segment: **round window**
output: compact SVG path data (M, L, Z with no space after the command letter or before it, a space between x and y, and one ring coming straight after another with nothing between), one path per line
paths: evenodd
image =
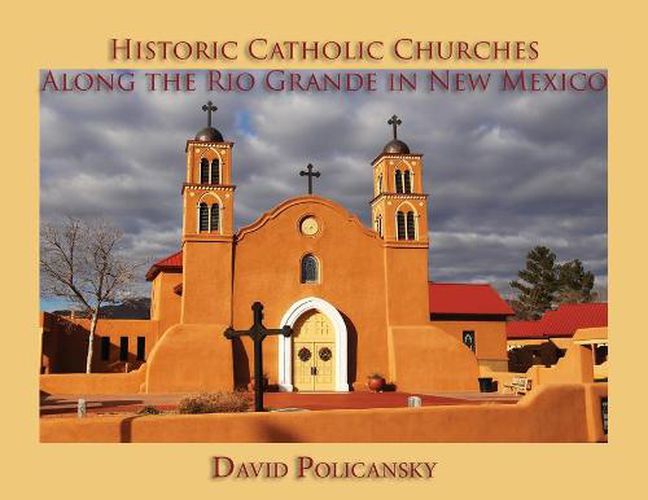
M320 348L318 354L321 360L325 361L329 361L332 357L332 351L327 347L322 347L324 348Z
M298 352L298 356L299 358L302 362L306 362L311 359L312 355L311 351L307 348L306 347L302 347Z

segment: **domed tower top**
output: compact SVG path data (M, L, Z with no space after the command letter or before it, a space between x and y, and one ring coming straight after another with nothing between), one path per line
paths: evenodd
M410 154L410 150L407 144L397 138L397 127L401 125L402 121L394 114L388 121L387 123L392 126L393 130L393 139L386 144L383 149L383 154Z
M212 101L207 101L209 102L201 107L203 111L207 112L208 118L208 126L198 131L195 137L195 141L210 142L223 142L224 140L221 132L216 129L212 126L212 112L216 111L218 108L213 105Z

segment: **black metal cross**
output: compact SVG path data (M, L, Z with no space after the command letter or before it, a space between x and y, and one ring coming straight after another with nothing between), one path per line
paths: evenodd
M206 104L202 106L202 111L207 112L208 120L208 126L211 127L212 125L212 112L216 111L218 109L217 107L213 105L212 101L208 101L207 104Z
M392 125L393 131L393 137L395 141L397 138L397 127L401 125L402 121L394 114L388 121L388 125Z
M317 178L321 175L319 171L313 171L313 165L309 163L306 168L307 168L307 171L302 170L301 172L300 170L300 176L308 176L308 193L311 194L313 193L313 186L312 181L313 177Z
M263 370L262 343L266 336L271 335L282 335L289 338L293 332L291 327L285 326L280 329L267 329L263 324L263 305L258 301L253 303L252 307L253 315L253 324L249 330L244 330L238 331L230 327L224 332L224 336L230 340L243 336L250 336L254 343L254 366L255 388L255 411L260 412L264 411L263 398Z

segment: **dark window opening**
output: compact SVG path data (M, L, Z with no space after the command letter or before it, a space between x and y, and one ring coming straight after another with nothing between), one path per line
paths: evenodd
M211 163L211 183L214 184L220 184L220 163L218 159L214 159Z
M129 338L127 337L120 337L120 361L127 361L128 359L129 347Z
M411 173L408 169L404 173L404 192L406 193L410 193L412 192Z
M407 213L406 219L407 239L410 240L414 240L415 238L415 224L414 213L410 211L410 212Z
M402 240L406 239L405 215L402 211L401 211L397 211L397 238L398 240Z
M475 332L471 330L466 330L462 332L462 340L464 344L474 352L476 348L475 343Z
M301 263L301 283L317 283L319 279L318 261L314 256L309 254L303 257Z
M209 206L205 203L200 203L199 214L199 231L209 231Z
M403 180L402 173L398 168L395 172L395 177L396 193L403 193Z
M138 336L137 339L137 360L140 361L144 361L145 359L145 352L146 338L142 336Z
M210 231L219 231L220 215L219 204L213 204L210 209Z
M200 183L203 184L208 184L209 182L209 163L207 159L203 158L202 160L201 158L200 171Z
M101 344L100 348L101 360L104 361L109 361L110 355L110 338L108 337L101 337Z
M595 365L600 365L607 361L608 357L608 346L606 345L598 345L594 347L595 349Z

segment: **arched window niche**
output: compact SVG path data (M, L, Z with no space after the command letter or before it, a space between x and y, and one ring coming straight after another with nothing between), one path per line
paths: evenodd
M209 162L206 158L202 158L200 164L200 184L208 184L209 182Z
M220 161L217 157L211 161L211 175L210 180L211 184L219 184L222 182L220 181L221 175Z
M402 240L406 239L405 220L405 216L404 212L398 210L397 215L397 238L398 240Z
M397 235L398 240L416 240L416 215L414 211L410 209L406 209L404 210L398 210L396 215Z
M301 261L300 270L300 280L302 284L319 283L319 262L317 258L312 254L307 254L302 257Z
M395 183L396 193L403 193L403 177L402 173L400 169L396 169L395 174Z
M407 240L415 240L416 236L416 230L415 215L413 211L409 211L406 215L406 224Z
M216 232L220 231L220 206L218 203L214 203L210 208L210 232Z
M410 170L405 170L404 174L403 175L404 193L412 193L412 174Z
M209 208L206 202L201 202L199 205L199 232L209 232Z
M383 220L382 215L379 214L376 218L375 223L375 229L379 236L383 237Z

